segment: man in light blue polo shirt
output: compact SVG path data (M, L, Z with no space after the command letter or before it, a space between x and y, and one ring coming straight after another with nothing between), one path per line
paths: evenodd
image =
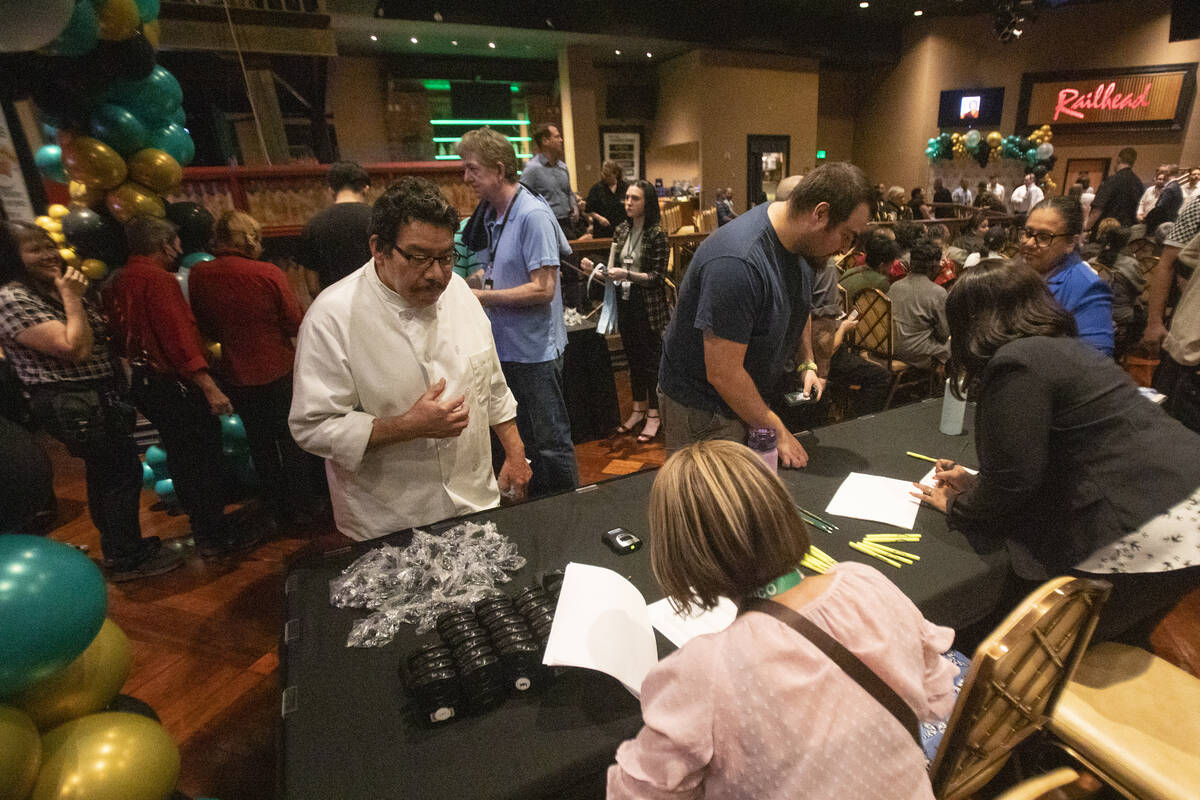
M578 206L571 188L569 172L566 164L563 160L564 150L564 139L558 127L552 124L542 124L534 131L533 138L539 152L526 165L521 175L521 182L546 200L561 229L566 232L579 216Z
M464 230L463 238L483 268L484 288L473 290L492 322L493 335L505 378L518 403L517 425L532 461L531 495L571 490L578 485L578 470L562 386L562 354L567 343L558 273L561 257L572 252L547 202L517 182L517 159L508 139L487 127L466 133L457 147L463 161L464 181L478 193L483 208L473 216L483 230Z

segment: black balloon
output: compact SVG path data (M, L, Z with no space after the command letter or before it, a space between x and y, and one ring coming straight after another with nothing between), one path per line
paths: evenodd
M82 259L94 258L104 262L111 268L115 268L123 264L126 259L126 245L123 228L116 220L106 213L101 213L85 207L75 207L62 219L63 233Z
M975 159L981 168L986 167L989 161L990 155L990 148L984 143L979 146L974 154Z
M88 56L94 63L94 68L107 74L116 79L139 80L149 75L155 67L155 50L148 40L141 31L128 38L120 41L110 41L102 40Z
M203 205L191 202L177 202L168 204L166 208L166 217L177 226L183 252L185 255L194 252L208 251L214 226L214 217Z

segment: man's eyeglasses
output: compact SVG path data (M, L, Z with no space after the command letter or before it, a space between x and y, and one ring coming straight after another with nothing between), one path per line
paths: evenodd
M1040 231L1029 228L1019 230L1019 234L1022 239L1032 239L1040 247L1045 247L1050 245L1054 239L1062 237L1068 237L1075 234L1065 233L1054 234L1044 231Z
M426 269L435 263L442 267L452 266L455 262L456 258L456 252L450 252L435 256L420 254L411 254L397 247L394 249L407 260L410 264L419 269Z

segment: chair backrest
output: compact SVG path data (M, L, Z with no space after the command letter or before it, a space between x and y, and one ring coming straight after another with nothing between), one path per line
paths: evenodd
M699 233L710 233L716 230L717 226L717 214L715 206L700 211L696 216L696 231Z
M889 365L893 355L892 314L890 298L880 290L871 288L862 291L856 299L854 305L860 317L855 328L855 343L857 347L889 360Z
M1106 581L1061 576L1045 583L1030 595L978 646L930 771L934 794L940 800L962 800L980 789L1002 768L1015 746L1044 726L1062 689L1070 679L1091 638L1100 612L1112 588Z
M839 299L839 303L842 313L849 313L848 293L840 283L838 285Z

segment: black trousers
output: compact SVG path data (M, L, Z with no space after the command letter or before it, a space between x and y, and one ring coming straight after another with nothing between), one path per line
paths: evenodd
M844 345L836 350L831 357L828 379L831 383L842 386L856 385L860 387L858 392L852 394L852 412L856 416L882 411L886 402L891 380L891 376L886 369L865 359L853 352L851 348Z
M650 326L642 292L633 286L628 300L618 299L618 328L629 366L632 398L636 402L649 402L649 408L658 409L657 382L662 350L662 338Z
M293 439L288 426L288 417L292 394L292 373L288 374L271 383L257 386L226 386L225 391L242 421L246 432L247 442L260 483L262 495L278 519L286 518L290 513L318 505L323 493L327 494L322 460L302 450Z
M143 369L135 369L132 391L135 403L159 432L176 494L189 518L193 535L198 545L221 545L229 535L224 516L227 470L222 451L222 437L220 419L211 413L203 394L192 384L167 375Z
M29 386L33 416L39 425L66 445L70 454L84 460L89 515L100 534L102 555L117 568L133 567L143 559L152 545L142 539L139 518L142 468L132 434L135 415L115 381L79 381ZM90 401L84 399L90 393Z
M1164 407L1167 412L1193 431L1200 432L1200 368L1186 366L1178 363L1164 351L1160 351L1160 362L1154 373L1152 383L1155 390L1167 396Z

